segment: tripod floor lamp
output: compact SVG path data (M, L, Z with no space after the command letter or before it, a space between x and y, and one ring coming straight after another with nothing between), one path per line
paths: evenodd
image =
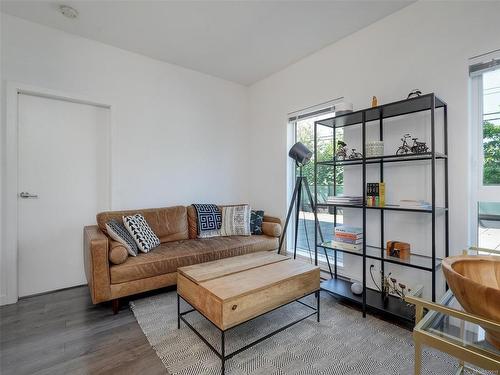
M296 179L295 185L288 210L284 227L279 243L278 253L280 253L285 239L287 230L294 207L295 207L295 218L294 247L294 259L296 259L297 251L297 244L299 224L299 214L302 207L302 194L305 191L308 202L315 216L315 231L316 229L316 217L317 213L316 208L310 189L308 182L307 177L303 176L302 169L310 160L312 156L312 152L303 144L301 142L297 142L289 151L289 157L293 159L299 169L299 174ZM325 249L323 248L330 273L333 276L328 256ZM322 243L324 240L323 235L320 227L318 224L317 229ZM314 244L315 252L315 264L317 264L317 256L316 243Z

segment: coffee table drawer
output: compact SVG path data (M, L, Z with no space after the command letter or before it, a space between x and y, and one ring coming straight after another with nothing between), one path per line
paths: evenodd
M319 289L320 285L319 269L314 269L309 272L298 275L290 279L285 280L265 288L240 296L234 297L223 302L222 309L222 329L227 329L265 313L287 303L307 295Z

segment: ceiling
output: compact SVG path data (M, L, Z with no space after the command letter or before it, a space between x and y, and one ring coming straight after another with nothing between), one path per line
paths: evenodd
M250 1L99 1L4 1L0 2L2 12L164 61L239 83L249 85L278 71L290 64L408 5L412 1ZM57 10L61 4L70 5L79 11L78 19L68 19Z

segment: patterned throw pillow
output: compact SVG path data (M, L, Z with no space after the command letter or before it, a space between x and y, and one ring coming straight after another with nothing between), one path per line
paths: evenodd
M124 224L119 222L115 220L112 220L106 223L106 227L108 235L114 240L124 245L128 252L132 256L137 256L139 249L134 239L130 234Z
M152 230L146 221L144 217L140 214L134 214L136 215L123 217L123 221L125 226L142 252L147 253L152 249L160 245L160 240Z
M213 204L192 204L195 209L197 217L197 238L208 238L213 237L220 236L220 232L222 216L221 211L217 205Z
M257 235L261 235L263 233L262 230L262 224L264 215L264 211L262 210L252 210L251 213L250 224L251 234Z
M251 234L250 229L250 214L251 210L248 205L241 205L239 206L230 206L222 208L222 225L220 230L221 236L243 235L247 236Z

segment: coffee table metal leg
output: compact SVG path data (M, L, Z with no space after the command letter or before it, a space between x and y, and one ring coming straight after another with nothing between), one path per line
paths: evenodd
M222 330L221 333L221 360L222 364L221 373L223 375L225 374L225 331Z
M180 302L181 296L177 293L178 323L178 328L180 328L180 322L181 320L206 344L221 360L221 371L222 375L225 375L225 363L227 359L229 359L245 350L290 327L306 319L315 315L317 316L317 322L320 322L320 292L319 290L306 295L308 296L315 294L317 301L317 307L315 308L311 305L299 300L307 296L301 297L286 304L285 305L292 303L297 302L313 310L310 314L292 322L268 334L226 355L225 344L225 330L222 330L207 318L207 320L221 332L221 348L220 352L209 342L204 338L202 334L195 329L183 316L196 311L198 311L194 308L181 312L180 309ZM284 304L251 319L252 320L260 316L268 313L284 306ZM227 330L235 328L238 326L247 322L247 321L233 326Z
M180 307L180 297L178 293L177 295L177 328L180 329L180 322L181 318Z
M316 292L317 304L317 321L319 324L320 320L320 291L318 291Z

